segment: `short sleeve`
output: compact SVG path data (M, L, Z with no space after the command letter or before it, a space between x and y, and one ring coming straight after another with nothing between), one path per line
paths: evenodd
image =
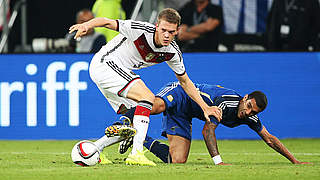
M131 28L131 22L133 21L129 20L117 20L118 22L118 24L119 28L118 26L119 33L120 33L129 39L133 39L133 34Z
M178 75L183 75L185 72L185 67L183 63L183 62L182 58L181 61L178 59L172 59L174 60L166 61L166 62L171 69Z
M155 29L154 25L150 24L150 23L138 21L128 20L118 20L117 19L119 28L118 26L119 33L128 38L128 39L133 41L140 37L142 33L149 32L147 33L152 33L156 30Z
M169 61L166 61L166 62L171 69L178 75L182 75L184 74L186 70L185 71L185 66L184 66L182 54L177 44L173 41L171 44L172 48L175 52L175 53L174 57Z
M248 121L247 125L253 130L257 132L258 134L262 129L262 124L257 115L253 116L252 116L247 119Z

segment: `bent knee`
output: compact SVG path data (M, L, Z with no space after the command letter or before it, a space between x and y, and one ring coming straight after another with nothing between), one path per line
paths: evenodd
M187 158L183 157L172 157L172 163L186 163L187 162Z
M151 114L158 114L165 111L165 105L164 101L160 98L159 97L155 97L155 101L154 101Z
M187 159L187 156L181 153L176 153L171 151L170 154L172 162L173 163L186 163Z

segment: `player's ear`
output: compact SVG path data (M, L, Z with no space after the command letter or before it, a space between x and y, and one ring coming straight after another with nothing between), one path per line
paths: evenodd
M246 94L243 98L243 100L247 100L248 98L248 94Z
M180 30L180 26L177 27L177 32L176 30L175 35L177 35L178 34Z

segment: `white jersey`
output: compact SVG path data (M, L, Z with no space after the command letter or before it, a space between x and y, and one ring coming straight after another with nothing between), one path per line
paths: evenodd
M110 41L104 46L102 48L99 53L103 54L103 59L108 58L115 58L119 60L123 65L126 68L133 70L139 69L154 65L165 61L169 66L176 74L181 75L185 73L185 69L181 52L178 46L175 41L172 41L169 46L156 47L154 40L155 30L156 29L155 25L145 22L136 21L130 20L117 20L118 24L118 29L120 33Z

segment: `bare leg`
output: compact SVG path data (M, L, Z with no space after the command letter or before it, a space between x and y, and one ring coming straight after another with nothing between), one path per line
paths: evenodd
M166 135L168 136L169 146L169 151L172 159L172 163L186 163L187 159L189 154L191 141L185 138L179 136L173 135Z

